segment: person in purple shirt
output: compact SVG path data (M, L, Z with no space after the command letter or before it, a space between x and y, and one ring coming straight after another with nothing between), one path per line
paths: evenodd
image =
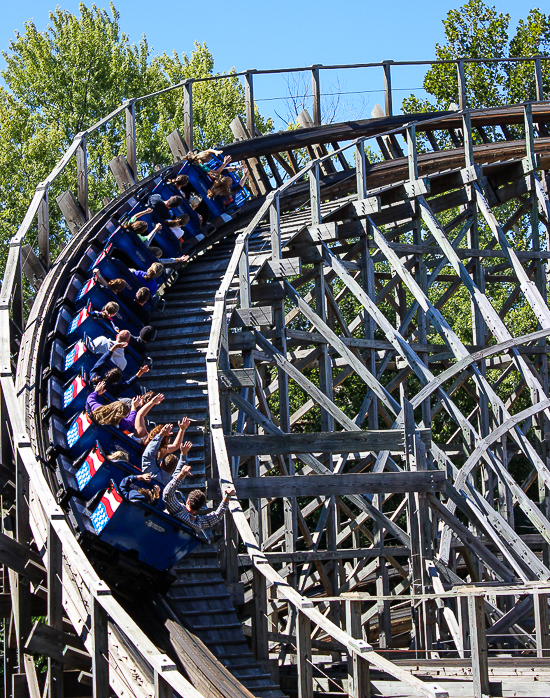
M153 296L157 292L159 285L156 279L164 273L164 266L158 262L153 262L146 272L140 270L130 269L130 271L143 287L147 287Z
M118 427L122 431L127 431L133 433L137 410L140 405L140 397L134 397L129 405L127 401L120 400L104 405L99 400L99 395L105 390L103 382L97 389L88 395L86 406L94 422L101 425ZM102 389L100 393L100 386Z

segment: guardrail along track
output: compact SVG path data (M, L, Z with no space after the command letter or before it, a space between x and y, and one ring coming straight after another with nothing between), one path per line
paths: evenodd
M448 656L469 660L474 691L488 693L487 634L544 658L548 648L548 568L544 562L550 531L544 508L524 493L537 477L545 489L550 484L544 437L549 406L545 338L550 332L543 265L549 250L538 222L548 228L549 209L543 172L550 166L550 144L545 135L550 112L542 105L420 117L416 126L400 116L365 124L310 128L234 144L227 151L248 160L305 148L311 160L275 191L260 161L254 164L259 196L242 219L212 233L166 295L166 311L153 321L160 332L153 351L154 369L142 382L167 396L154 415L160 423L187 414L193 418L191 459L195 475L189 486L203 486L207 478L237 484L237 497L225 527L222 568L208 548L191 556L176 567L177 580L162 601L175 619L201 640L252 694L277 697L285 693L267 676L265 659L295 655L298 693L305 698L313 693L313 678L330 669L350 694L363 695L369 666L373 681L390 676L401 682L406 692L442 697L453 689L433 684L425 665L394 663L384 654L406 634L417 655L443 665ZM92 658L97 695L106 695L109 685L119 695L159 695L171 689L186 697L199 695L115 600L85 558L50 491L40 416L46 337L70 269L109 214L109 208L81 227L41 286L22 337L21 242L30 224L27 220L12 243L0 300L3 409L7 415L2 441L3 463L15 471L14 535L23 546L35 543L50 574L50 621L61 629L61 605ZM30 617L30 593L17 582L22 570L9 572L15 630L7 651L33 690L37 679L24 651ZM301 500L299 476L281 507L273 506L269 478L295 474L323 478L317 496ZM458 291L472 298L473 336L467 345L445 316L445 305ZM319 410L321 431L294 456L285 444L284 433L299 432L302 419L314 408ZM337 142L351 137L378 138L385 161L367 165L362 140L352 143L357 170L351 168ZM443 409L457 426L446 443L431 443L423 431ZM513 337L507 315L521 298L534 310L523 337ZM531 214L532 233L528 246L517 251L505 236L525 213ZM362 406L352 420L345 398L346 380L351 376L365 384ZM357 454L342 455L343 446L326 437L341 428L360 440ZM533 466L522 489L507 471L512 455ZM245 583L245 602L238 621L225 588L236 589ZM517 520L529 522L541 556L514 529ZM375 477L399 474L399 485L387 494ZM298 405L285 401L289 378L302 390ZM416 131L426 133L434 152L417 152ZM496 310L490 284L499 284L509 295ZM16 393L10 365L16 343L20 343ZM509 376L516 391L503 400L498 385ZM444 131L456 147L444 150L432 134ZM349 325L341 310L352 299L357 316ZM488 129L498 125L508 140L491 142ZM449 284L434 301L428 289L436 282ZM29 214L30 221L45 201L39 191ZM350 489L351 475L364 476L360 491ZM279 394L279 414L271 412L269 397ZM512 416L521 395L531 395L517 416ZM344 679L339 665L345 650L350 661ZM372 619L378 638L370 638L363 627ZM458 408L468 397L476 402L469 413ZM470 477L482 463L479 491ZM405 158L398 134L404 133L410 147ZM534 594L534 629L522 620L531 612ZM486 225L490 236L481 247L479 229ZM453 210L444 226L435 216ZM493 369L503 372L500 380L486 374ZM398 572L398 580L388 575L388 563ZM473 144L472 126L484 143ZM236 532L245 548L239 558ZM242 576L238 564L253 566ZM81 138L63 163L83 144ZM537 695L528 682L522 689Z

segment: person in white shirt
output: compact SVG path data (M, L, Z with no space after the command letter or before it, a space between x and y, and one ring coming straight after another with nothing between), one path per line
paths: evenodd
M105 336L100 336L91 341L94 351L102 355L107 352L111 353L110 360L123 371L126 367L127 363L123 350L127 347L131 337L130 331L126 330L122 330L116 335L116 339L113 340Z

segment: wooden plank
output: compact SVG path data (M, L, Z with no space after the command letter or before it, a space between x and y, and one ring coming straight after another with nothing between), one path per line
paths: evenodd
M311 637L311 619L298 609L296 620L296 657L298 668L298 698L313 698L313 677Z
M52 627L40 621L36 621L24 647L28 651L43 655L75 669L89 671L91 666L91 659L83 643L78 636L66 632Z
M166 624L170 634L170 640L193 685L204 698L253 698L252 693L246 689L212 653L200 639L185 629L182 625L169 620Z
M256 326L269 326L273 325L273 308L269 305L264 307L251 307L235 309L232 314L229 327L240 327L242 328Z
M93 686L93 692L94 698L109 698L110 694L109 675L109 654L108 621L107 614L97 598L91 597L91 604L92 662Z
M468 597L468 611L470 630L470 649L472 666L473 686L473 690L474 698L484 698L490 695L490 689L488 665L488 652L485 617L485 607L483 595L477 595Z
M2 533L0 533L0 562L30 581L36 585L40 585L46 579L46 571L42 564L42 561L39 555L26 546L19 543Z
M63 568L62 545L56 532L50 522L48 531L47 550L47 559L48 575L47 579L48 593L48 625L54 629L62 630L63 624L63 587L62 580ZM56 661L48 657L48 684L49 698L64 698L63 667Z
M389 547L354 548L331 550L311 550L292 552L264 552L266 559L272 564L291 562L298 563L307 563L316 560L322 561L326 560L339 559L365 558L395 556L405 556L409 554L409 548L405 546L391 546ZM239 556L239 565L245 566L252 564L248 555L243 554ZM215 492L218 487L217 481L208 481L207 486L209 488L213 484ZM207 490L207 495L210 493L208 488Z
M301 261L299 257L294 258L265 260L256 277L257 278L267 279L270 278L281 278L293 276L300 276L302 272Z
M166 138L175 162L180 162L184 160L187 154L188 149L178 128L169 134Z
M43 267L30 245L24 244L21 249L21 254L22 270L30 284L37 290L39 289L47 272Z
M285 298L285 291L280 282L276 281L268 284L252 284L251 289L251 301L257 303L267 302L277 300L281 300Z
M335 495L393 493L445 491L445 474L441 471L426 471L410 472L403 471L399 472L370 473L294 476L276 476L257 478L235 478L238 499L257 498L274 498L288 496L331 496Z
M67 190L55 198L58 205L72 234L76 234L86 222L86 221L79 203L70 190Z
M122 155L118 155L109 162L109 166L113 175L114 176L118 187L121 193L123 193L134 185L134 179L133 174L126 159Z
M255 387L255 373L254 368L245 368L243 369L236 369L218 370L218 380L221 388L240 388Z
M348 657L348 692L352 698L370 698L371 693L370 686L370 674L368 662L363 657L352 651ZM346 600L345 604L346 614L346 627L348 634L357 639L362 640L363 634L361 620L361 601L350 600Z
M229 456L240 456L306 453L311 452L322 453L357 453L367 451L379 452L386 450L398 453L404 452L404 441L403 430L374 430L358 431L295 433L280 435L240 435L226 436L226 445ZM431 445L431 429L420 430L423 441L427 446Z
M534 592L533 597L535 627L535 631L537 654L537 658L550 657L550 652L549 618L548 603L549 595L544 593Z

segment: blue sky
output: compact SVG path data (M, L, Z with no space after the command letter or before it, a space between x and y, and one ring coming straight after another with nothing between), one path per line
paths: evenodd
M144 32L155 52L191 52L194 41L205 42L213 53L217 70L294 67L320 63L324 65L392 60L428 60L434 57L434 45L444 40L442 20L448 11L463 4L458 0L390 0L382 1L274 0L267 2L212 0L194 3L177 0L118 0L115 4L121 15L121 25L132 41L138 41ZM368 118L374 104L382 101L382 73L371 69L321 73L322 93L357 92L362 94L341 95L338 108L342 117ZM14 3L3 0L0 30L0 47L5 51L15 30L23 31L25 21L32 18L40 30L47 26L49 12L56 4L40 0L20 0ZM255 95L262 113L287 115L287 102L279 98L287 93L287 80L277 77L255 79ZM421 96L423 68L394 69L393 82L395 104L412 91ZM513 28L537 4L535 0L500 0L495 3L497 10L511 14ZM73 12L78 12L78 1L66 0L59 5ZM299 93L309 92L309 83L298 83L294 89ZM100 0L98 6L108 6Z

